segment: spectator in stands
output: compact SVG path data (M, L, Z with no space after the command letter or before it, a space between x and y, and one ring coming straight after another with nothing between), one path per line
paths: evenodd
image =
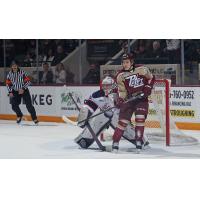
M56 65L55 74L55 83L59 84L63 84L66 83L66 71L65 71L63 63L60 63Z
M154 40L148 39L138 39L131 48L131 52L133 52L137 55L139 52L140 47L144 48L146 52L147 53L151 48L152 50L152 44Z
M65 41L65 47L66 51L68 54L74 50L76 46L75 40L71 40L70 38L70 40L68 39L66 40Z
M160 46L160 42L156 40L157 41L153 41L152 46L152 50L150 50L147 57L152 58L158 59L162 57L163 57L163 52Z
M43 61L44 62L50 63L49 64L51 67L51 63L52 63L54 59L53 50L51 49L49 49L47 54L45 56L44 54Z
M164 48L164 52L165 52L169 59L169 61L171 64L175 63L179 63L180 61L180 40L176 39L167 39L166 42L166 48Z
M55 65L59 63L67 56L64 51L63 47L60 45L57 46L57 51L55 55L54 59L52 63L52 65Z
M31 67L33 64L33 59L32 59L30 54L28 51L24 60L24 66L27 67Z
M166 46L167 51L178 50L180 47L180 40L178 39L168 39L166 40L166 44L167 48Z
M66 40L61 39L57 39L55 40L54 41L55 46L56 44L56 48L58 46L62 46L63 48L65 41Z
M192 61L195 61L200 62L200 46L197 46L195 49L195 53L194 53Z
M35 58L36 48L36 41L34 40L30 40L30 43L29 41L27 52L29 52L30 53L32 58L34 59Z
M100 80L100 72L98 68L95 64L91 64L90 67L90 68L87 74L83 80L83 83L86 84L98 84Z
M143 44L140 44L138 48L138 49L135 50L134 53L137 59L141 59L146 58L147 54L145 47Z
M73 83L74 83L74 78L75 74L74 76L73 71L72 73L69 67L70 66L66 66L66 83L70 84Z
M52 84L53 82L53 74L51 70L49 70L49 65L48 63L44 63L43 66L43 71L40 71L39 74L39 83L46 84Z
M30 75L29 75L32 83L37 84L38 77L38 73L37 70L33 70L32 73L30 71Z
M200 44L198 40L197 41L195 40L184 40L184 50L185 62L189 62L187 61L194 62L200 62Z
M146 49L146 46L147 40L142 39L138 39L135 44L136 50L135 48L135 53L138 53L139 49L140 46L144 46Z
M41 53L43 55L47 55L50 48L51 50L52 48L52 52L54 50L56 46L55 45L54 40L44 39L46 40L42 40L40 46L39 46L41 50L40 54Z

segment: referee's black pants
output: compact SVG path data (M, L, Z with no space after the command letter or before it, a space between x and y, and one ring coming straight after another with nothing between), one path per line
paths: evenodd
M13 96L10 100L10 102L12 106L12 110L16 113L17 117L22 117L23 115L19 106L21 103L21 101L22 97L24 101L27 109L30 114L31 114L32 120L36 120L37 118L35 109L32 104L31 99L30 93L28 89L26 89L23 94L18 94L18 91L13 91Z

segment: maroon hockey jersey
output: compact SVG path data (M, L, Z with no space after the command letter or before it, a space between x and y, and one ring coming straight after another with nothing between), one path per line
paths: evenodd
M139 66L137 67L133 67L129 70L122 70L118 73L116 77L116 81L118 86L118 89L119 97L124 98L122 99L127 100L130 96L134 96L144 91L146 86L152 89L154 81L154 77L151 73L147 67L143 66Z

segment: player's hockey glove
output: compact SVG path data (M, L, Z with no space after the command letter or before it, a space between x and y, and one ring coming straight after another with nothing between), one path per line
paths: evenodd
M138 93L137 95L131 96L128 98L127 102L131 102L138 103L140 100L144 98L144 93L142 92Z
M143 91L143 98L148 98L149 95L151 95L152 87L149 85L145 85Z

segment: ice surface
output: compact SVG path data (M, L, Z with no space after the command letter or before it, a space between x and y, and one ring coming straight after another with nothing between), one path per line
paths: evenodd
M50 123L40 122L40 126L36 126L31 123L33 122L25 122L25 124L21 126L12 121L0 120L0 158L68 158L127 158L138 158L183 158L200 158L200 145L186 146L179 146L167 147L163 144L151 144L151 148L143 151L139 154L136 154L133 145L125 141L121 141L120 146L121 151L117 154L107 152L103 152L96 150L86 150L80 149L73 140L81 131L81 129L72 125L55 123ZM188 134L200 140L200 131L184 131L185 134ZM102 144L111 145L111 141ZM96 147L95 143L92 147Z

